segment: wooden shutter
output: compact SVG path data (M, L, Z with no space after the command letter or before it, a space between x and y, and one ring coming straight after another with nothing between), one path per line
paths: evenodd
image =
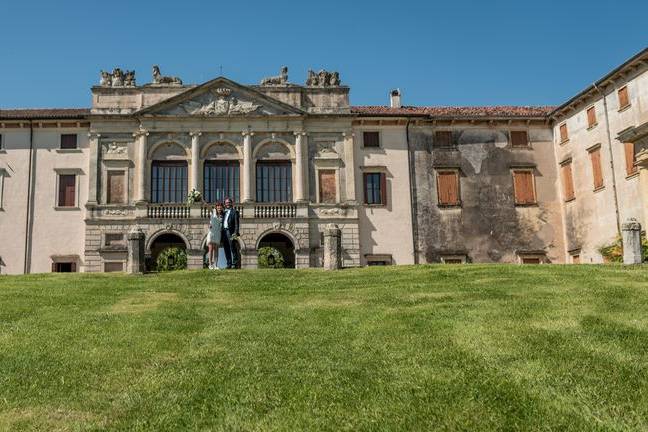
M436 131L435 134L435 146L438 147L451 147L452 145L452 132L450 131Z
M62 134L61 136L60 147L62 149L76 149L77 147L77 135L75 134Z
M592 166L593 178L593 185L595 190L603 187L603 180L601 162L600 147L589 152Z
M511 145L514 147L528 147L528 133L525 131L511 131L510 136L511 134Z
M58 206L63 207L74 207L76 202L76 175L59 175L59 187Z
M626 169L627 175L631 175L637 172L637 168L634 164L635 162L634 143L624 143L625 156L626 162Z
M590 127L594 126L597 122L596 118L596 114L595 107L591 107L587 109L587 114L588 126Z
M379 147L380 145L379 136L379 132L375 131L365 131L367 132L363 132L363 146L366 147Z
M569 201L575 198L572 170L571 165L571 161L561 165L561 169L563 185L564 199L565 201Z
M335 203L337 200L337 194L336 175L335 170L318 170L319 180L319 202L324 203Z
M533 181L533 173L528 170L517 170L513 172L514 182L514 186L515 204L524 205L536 203Z
M560 141L563 142L567 141L569 137L568 136L568 131L567 126L564 122L563 124L561 124L559 128L560 132Z
M107 171L107 182L108 186L107 197L107 204L122 204L126 202L125 183L125 171Z
M618 90L619 108L620 109L622 109L630 105L629 96L627 87L624 87Z
M387 193L386 174L384 173L380 173L380 188L381 204L383 205L387 205Z
M458 173L457 171L440 171L437 175L437 185L438 201L439 205L456 205L460 204L459 196Z

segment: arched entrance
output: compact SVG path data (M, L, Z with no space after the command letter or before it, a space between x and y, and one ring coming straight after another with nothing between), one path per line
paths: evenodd
M264 247L271 247L276 249L282 255L285 268L295 268L295 248L290 238L284 234L275 232L264 235L259 241L257 247L258 250Z
M158 236L154 239L150 245L150 256L151 260L149 266L153 266L157 259L159 255L164 249L172 247L176 247L186 251L187 246L183 238L178 235L174 233L163 233Z

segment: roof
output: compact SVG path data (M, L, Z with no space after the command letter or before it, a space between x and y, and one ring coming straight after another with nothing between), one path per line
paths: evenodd
M354 114L376 116L424 116L437 117L460 118L486 118L497 117L530 118L545 117L556 108L552 106L486 106L464 107L449 107L435 106L424 107L404 106L400 108L393 108L385 106L353 106L350 111Z
M87 117L90 113L90 108L38 108L36 109L0 109L0 119L77 119Z

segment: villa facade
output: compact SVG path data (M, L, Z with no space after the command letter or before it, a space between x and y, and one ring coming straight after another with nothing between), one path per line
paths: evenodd
M288 265L300 268L323 266L323 231L332 223L341 229L342 265L351 266L445 262L595 263L604 261L597 249L618 237L621 223L633 217L643 225L648 217L648 120L648 48L559 107L403 107L399 90L391 91L387 106L351 106L348 90L336 72L309 72L305 85L290 83L287 68L257 85L243 85L221 76L200 85L184 85L179 78L163 76L155 66L151 84L137 85L134 72L102 72L100 84L92 88L92 106L88 109L0 109L0 273L12 274L57 271L125 271L127 263L127 234L136 228L144 231L146 256L151 260L168 244L186 248L189 268L203 267L209 204L233 196L241 216L240 248L243 268L255 268L259 246L272 245L283 251ZM187 195L192 188L202 193L204 202L186 204Z

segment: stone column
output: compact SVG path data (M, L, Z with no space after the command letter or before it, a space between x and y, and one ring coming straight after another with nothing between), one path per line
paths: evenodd
M89 184L87 205L93 206L98 204L98 185L100 173L100 166L99 157L101 152L100 145L100 134L93 132L88 133L89 141L89 167L88 171L89 175Z
M329 270L336 270L342 268L341 230L336 224L328 224L324 231L324 269Z
M623 264L640 264L642 260L641 233L641 225L635 218L629 218L622 225L623 258Z
M127 272L131 274L140 274L144 273L145 267L145 247L144 242L145 236L141 229L135 228L128 233L128 255Z
M356 203L356 182L355 169L356 171L355 163L354 134L349 131L343 133L344 141L344 154L346 194L346 202Z
M242 173L243 185L242 202L249 202L253 200L252 195L252 142L253 132L246 131L242 133L243 137L243 154Z
M190 190L192 189L199 190L199 168L200 164L199 147L199 139L202 133L200 132L190 132L191 140L191 165L192 163L191 177Z
M146 176L147 154L147 138L149 134L147 130L142 129L132 135L138 139L137 150L136 171L137 185L135 197L136 197L136 202L142 203L148 201L145 192Z
M308 164L307 157L308 153L307 148L307 136L305 132L295 132L296 139L295 152L296 164L295 187L295 200L299 202L308 201Z

